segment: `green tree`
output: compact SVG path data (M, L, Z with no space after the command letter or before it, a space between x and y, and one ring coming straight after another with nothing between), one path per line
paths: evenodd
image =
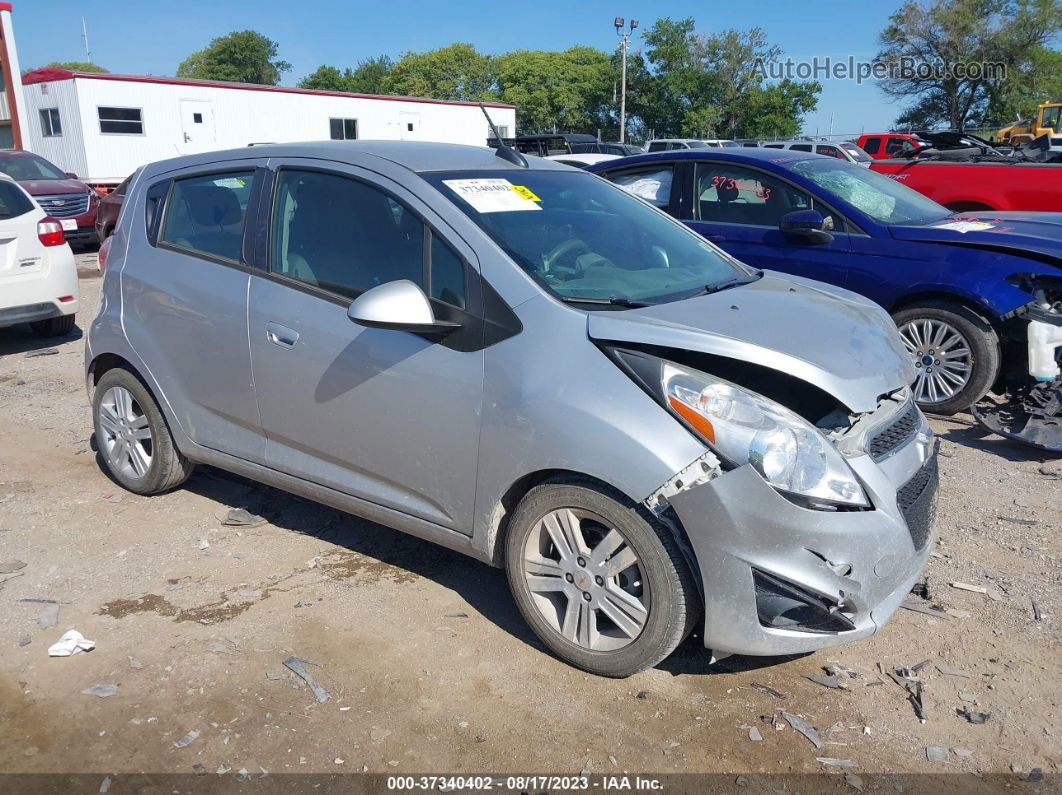
M773 84L768 84L758 64L778 58L781 49L770 44L764 31L758 27L745 31L727 30L708 36L696 33L694 20L690 18L677 21L665 18L657 21L645 34L646 50L627 65L632 77L628 105L640 115L641 126L659 137L673 136L706 138L758 137L770 135L795 135L800 131L802 115L815 109L821 86L817 83L786 80Z
M52 68L87 73L110 73L106 68L90 62L82 62L72 61L68 62L60 61L55 61L38 68Z
M189 56L178 66L177 76L199 79L278 85L282 73L291 70L291 64L278 58L278 44L256 32L248 30L233 33L213 39L209 46Z
M385 93L385 80L394 64L386 54L377 57L361 60L354 69L348 67L341 71L335 67L323 65L299 82L298 87L310 89L371 94Z
M494 60L498 92L501 100L516 105L518 128L524 133L561 131L595 133L603 126L611 126L613 70L608 54L589 47L575 46L563 52L517 51L498 56Z
M1008 75L1020 75L1022 63L1028 61L1034 51L1044 48L1062 28L1062 0L908 0L890 18L889 23L880 35L881 48L877 60L899 67L913 67L909 72L893 74L878 83L887 96L911 103L900 116L899 122L921 122L920 126L946 125L961 130L971 121L981 119L993 97L1008 95ZM993 70L965 68L972 62L991 64Z
M492 57L477 52L471 44L456 43L447 47L420 54L408 52L399 59L387 73L382 82L384 93L446 100L475 101L495 98Z
M1008 73L1007 78L993 92L985 113L985 122L1002 126L1019 118L1028 118L1034 115L1039 104L1049 101L1056 101L1062 98L1062 52L1041 46L1033 48Z

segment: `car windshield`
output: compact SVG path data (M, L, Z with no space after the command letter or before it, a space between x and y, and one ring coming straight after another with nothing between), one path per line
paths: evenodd
M0 170L16 181L39 180L63 180L67 179L66 175L56 167L47 161L35 155L20 154L18 155L0 155Z
M793 171L807 178L826 191L851 205L882 224L922 224L937 221L947 217L951 214L946 208L908 187L870 169L835 159L821 159L797 161L789 166Z
M856 162L869 162L873 160L866 152L857 145L850 142L843 142L839 144Z
M730 259L680 223L618 187L593 175L571 171L532 170L506 171L438 172L423 175L479 226L524 270L562 299L620 303L631 302L653 303L676 299L751 278L755 272Z

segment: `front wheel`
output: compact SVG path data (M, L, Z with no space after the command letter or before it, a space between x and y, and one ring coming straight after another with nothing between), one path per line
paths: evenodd
M533 489L517 506L506 542L505 561L510 587L522 615L541 640L563 660L597 675L624 678L654 665L669 655L685 637L698 613L699 601L690 570L669 531L641 514L635 507L592 486L548 482Z
M916 370L916 377L912 387L916 401L924 411L942 414L951 414L969 408L985 395L997 377L1000 366L999 338L986 320L963 306L946 302L928 302L902 309L893 316Z

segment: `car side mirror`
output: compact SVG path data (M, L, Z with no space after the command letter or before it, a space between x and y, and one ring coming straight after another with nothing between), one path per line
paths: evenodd
M396 280L370 289L358 296L350 305L347 312L348 318L355 323L366 327L435 334L448 333L458 328L459 324L436 320L429 299L418 285L408 280Z
M65 176L70 179L79 179L78 175L73 172L65 172Z
M796 238L812 244L821 244L833 241L833 235L825 229L826 224L823 215L815 210L799 210L788 213L781 218L779 224L779 229L788 237Z

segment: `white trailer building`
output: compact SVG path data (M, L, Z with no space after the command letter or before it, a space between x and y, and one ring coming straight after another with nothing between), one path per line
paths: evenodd
M85 73L56 69L41 69L25 74L22 80L28 130L22 133L26 148L87 181L100 186L116 184L143 164L184 154L245 146L255 143L343 139L423 140L484 146L491 132L478 104L402 97L378 96L176 78ZM504 136L515 131L515 107L491 103L486 108Z

